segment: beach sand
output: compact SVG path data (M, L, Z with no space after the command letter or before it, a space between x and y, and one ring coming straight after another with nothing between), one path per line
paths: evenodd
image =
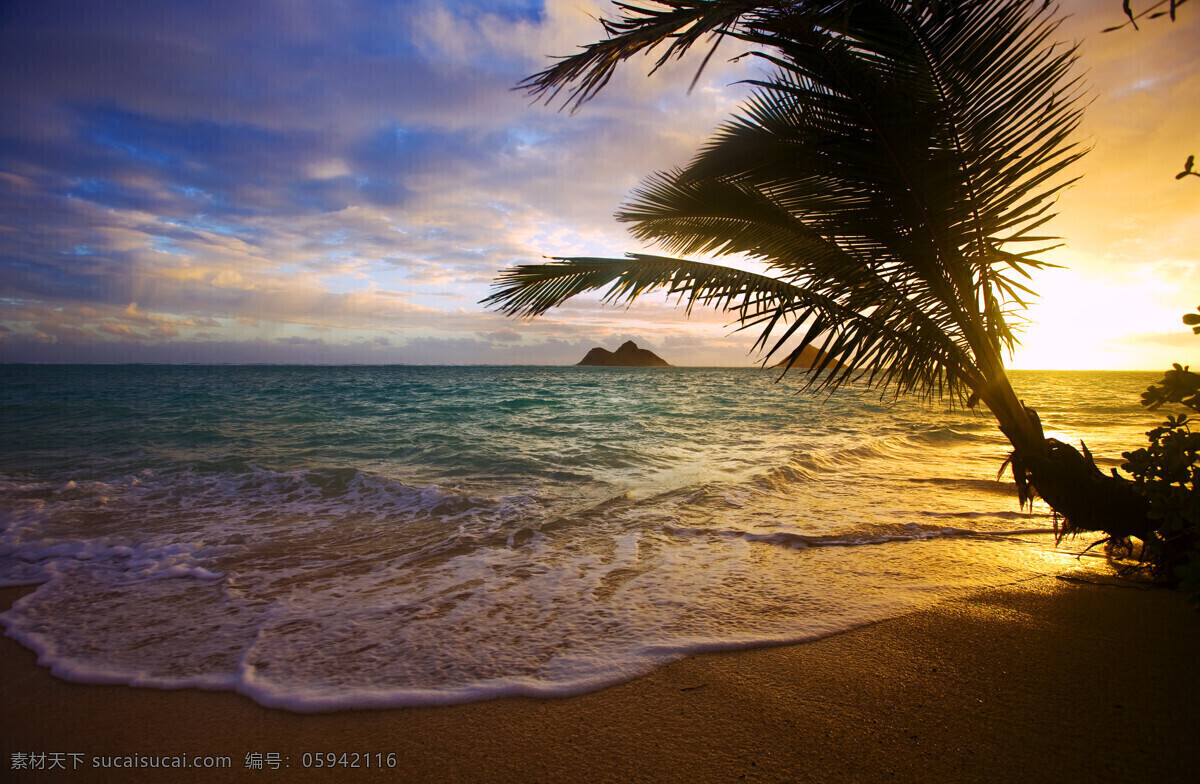
M624 782L1123 781L1190 782L1200 780L1200 616L1174 591L1039 578L806 644L694 656L631 682L586 695L556 699L512 698L457 706L301 715L264 708L236 694L193 690L167 691L64 683L36 664L34 654L8 638L1 641L3 722L0 779L15 781L183 781ZM151 755L229 755L231 770L94 770L93 756ZM304 753L394 753L395 769L304 769ZM82 754L76 771L12 771L13 753ZM288 769L247 769L246 755L276 753ZM0 602L6 607L27 589L1 589Z

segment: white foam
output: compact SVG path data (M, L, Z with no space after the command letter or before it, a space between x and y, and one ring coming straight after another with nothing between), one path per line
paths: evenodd
M801 481L761 482L762 471L747 471L744 481L687 484L652 494L603 485L572 497L564 486L511 488L495 496L345 469L274 471L248 465L216 472L183 467L97 481L9 484L0 523L0 583L42 583L1 617L9 634L34 650L59 678L89 682L236 690L266 705L301 711L449 703L511 695L561 696L621 682L691 653L808 640L891 616L975 588L1060 570L1072 560L1041 527L1014 528L1011 517L988 512L994 495L950 484L932 489L954 526L925 525L902 505L906 492L853 502L838 482L807 471ZM861 460L889 460L891 443L862 450ZM834 463L852 467L856 452L839 448Z
M796 549L805 549L811 547L855 547L944 538L968 538L997 539L1027 535L1054 534L1054 528L1046 527L983 531L947 526L931 527L908 523L894 526L892 532L882 532L877 529L858 532L854 535L815 535L783 530L761 532L733 529L712 529L690 528L673 525L662 525L663 532L676 536L698 538L712 537L723 538L739 538L748 541L780 545Z

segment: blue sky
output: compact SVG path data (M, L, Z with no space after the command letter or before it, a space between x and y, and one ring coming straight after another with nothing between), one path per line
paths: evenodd
M690 321L661 297L616 310L585 297L532 322L507 320L478 305L497 270L546 255L614 255L641 248L611 217L626 195L651 172L682 164L748 92L735 82L759 66L722 64L688 94L694 61L646 78L646 60L624 67L601 97L574 115L535 103L511 87L558 55L595 39L608 4L584 2L253 2L149 0L102 3L41 0L6 4L0 27L0 361L571 363L592 347L634 339L677 364L750 365L752 336L731 333L721 313L695 313ZM1178 316L1200 304L1200 179L1173 180L1187 155L1200 150L1195 128L1200 100L1195 14L1185 5L1178 21L1100 36L1099 29L1121 19L1119 2L1076 0L1063 37L1080 38L1095 99L1084 131L1094 150L1084 163L1085 182L1063 196L1054 229L1070 243L1054 259L1071 270L1048 273L1034 286L1044 293L1016 366L1156 368L1197 354Z

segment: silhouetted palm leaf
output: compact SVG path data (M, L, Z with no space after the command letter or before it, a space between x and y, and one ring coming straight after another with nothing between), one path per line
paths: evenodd
M689 0L666 3L660 11L621 4L623 19L606 24L611 36L526 82L531 91L550 96L572 83L577 105L600 90L619 60L666 43L659 65L711 33L738 39L774 68L774 75L760 81L742 113L724 125L687 168L653 175L618 214L636 237L678 254L744 254L765 263L767 276L636 254L621 260L567 259L505 271L486 302L512 314L538 314L578 293L608 286L607 300L625 303L656 287L732 311L742 327L762 330L755 348L796 357L809 344L832 358L809 382L832 388L858 377L903 392L972 394L985 401L1004 423L1025 418L1004 376L1003 357L1015 344L1011 320L1032 294L1025 282L1051 238L1039 235L1057 192L1070 183L1060 175L1085 152L1069 141L1080 119L1079 83L1069 75L1075 50L1051 44L1057 25L1050 9L1015 0L959 2L944 16L905 0L848 0L774 4ZM1015 243L1033 243L1033 250L1011 251Z
M604 88L619 63L640 52L648 53L665 42L666 50L660 57L653 70L657 69L672 59L680 57L702 38L715 35L714 44L719 43L719 36L739 25L749 24L761 16L768 16L778 11L771 5L747 0L656 0L654 8L619 2L614 3L622 12L620 18L600 20L608 37L585 47L581 53L560 59L555 65L523 81L520 86L550 103L566 86L574 84L565 103L576 109Z

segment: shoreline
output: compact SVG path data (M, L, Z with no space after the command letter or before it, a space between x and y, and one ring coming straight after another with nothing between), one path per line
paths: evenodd
M967 597L807 643L690 656L628 683L569 698L514 697L449 706L301 714L266 708L234 692L153 689L65 682L37 665L35 654L6 636L0 643L3 670L2 777L14 781L46 780L49 770L12 770L13 754L61 754L68 770L88 781L127 781L129 769L92 768L93 758L182 754L230 757L228 770L154 770L155 781L382 780L457 782L951 781L1190 780L1200 768L1200 617L1180 592L1040 578ZM355 768L304 768L305 753L395 754L394 767ZM0 606L5 608L31 588L0 588ZM265 770L246 768L247 754L262 754ZM279 754L280 770L271 770L269 754Z

